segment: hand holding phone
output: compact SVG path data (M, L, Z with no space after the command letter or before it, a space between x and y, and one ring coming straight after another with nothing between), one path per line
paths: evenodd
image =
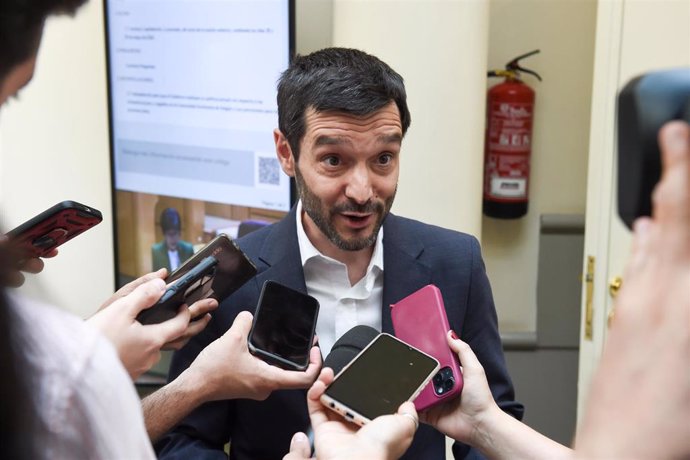
M102 216L99 211L91 207L72 201L64 201L46 210L7 233L9 240L28 258L43 257L51 253L54 249L96 225L102 221Z
M382 333L357 355L354 360L339 373L321 396L321 402L327 407L352 422L362 425L381 415L394 414L403 402L414 399L439 368L439 364L436 359L406 343L388 334Z
M435 285L431 284L420 289L396 303L391 305L391 315L395 333L397 337L434 357L439 361L441 368L434 376L431 381L414 401L416 409L421 412L450 398L457 397L461 392L463 385L463 380L458 357L448 346L446 335L450 329L440 290Z
M256 274L256 268L252 262L229 236L220 233L214 239L188 259L165 280L171 282L180 278L209 256L215 257L218 261L214 275L208 282L198 285L194 291L189 293L186 300L190 305L199 300L210 297L214 298L220 302L243 285Z
M173 317L182 303L190 305L202 299L212 297L220 302L244 284L256 274L256 269L254 265L235 243L226 234L220 234L186 261L164 280L170 285L159 302L149 309L142 311L137 318L143 324L159 323ZM165 298L165 304L162 303Z
M169 284L158 302L149 308L141 311L136 319L143 324L152 324L166 321L175 317L180 306L186 302L189 306L193 303L188 300L190 294L202 286L206 285L213 278L218 261L214 256L208 256L181 277Z
M269 363L288 370L305 370L309 363L309 356L313 343L319 308L319 303L315 298L285 286L274 281L269 280L264 283L256 311L252 328L248 340L248 347L250 352L261 359Z

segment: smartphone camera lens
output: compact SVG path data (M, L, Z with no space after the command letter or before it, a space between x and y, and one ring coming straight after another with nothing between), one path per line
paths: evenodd
M444 367L432 378L434 389L436 395L440 396L452 390L455 386L455 382L452 371L449 367Z

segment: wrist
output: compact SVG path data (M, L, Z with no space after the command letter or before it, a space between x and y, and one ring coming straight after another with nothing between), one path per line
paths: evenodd
M174 387L175 392L181 396L192 402L197 406L213 400L213 393L208 379L204 377L203 373L198 371L193 366L186 369L175 379L169 385Z
M492 432L495 430L497 425L502 417L506 415L493 400L489 407L476 415L472 430L468 444L484 452L493 444Z

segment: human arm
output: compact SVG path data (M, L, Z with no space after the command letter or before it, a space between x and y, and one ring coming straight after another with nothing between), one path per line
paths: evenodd
M500 409L494 400L489 388L484 370L469 345L454 337L450 331L447 338L450 347L459 357L461 363L464 384L461 396L438 406L433 407L420 415L420 421L431 425L451 438L475 447L488 458L495 459L527 458L534 459L560 459L572 457L572 451L540 434Z
M204 348L188 368L169 384L143 400L143 406L147 429L152 442L156 440L197 407L206 402L241 398L257 400L265 400L273 390L307 388L315 379L321 366L321 358L318 346L311 349L309 365L305 371L287 371L268 364L250 354L247 345L247 339L252 323L252 315L248 312L240 312L229 330L222 336Z
M320 398L326 387L334 378L332 369L326 367L307 393L307 404L312 427L314 431L316 458L320 460L357 460L361 459L376 460L396 459L403 455L411 443L418 424L417 415L412 402L406 402L400 406L396 414L380 416L360 428L344 419L334 412L329 410L321 403ZM310 445L304 433L296 433L290 447L290 453L282 460L302 460L310 458Z
M175 317L160 324L143 325L136 320L137 315L144 309L150 307L158 300L165 290L165 284L162 279L165 275L165 269L146 275L124 286L105 302L97 312L86 321L100 330L114 345L122 362L132 378L135 379L152 366L160 359L160 350L169 345L181 347L187 340L205 327L210 319L207 312L217 307L217 301L213 299L206 299L198 301L189 308L184 304ZM191 314L205 315L198 321L190 322Z
M644 218L636 222L631 256L624 275L624 283L616 299L615 317L607 336L607 342L595 375L575 444L576 454L581 458L690 458L690 126L682 122L674 122L663 127L660 134L662 158L662 178L654 192L652 219Z

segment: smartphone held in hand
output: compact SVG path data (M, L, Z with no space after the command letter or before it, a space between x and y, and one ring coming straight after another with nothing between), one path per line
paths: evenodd
M321 397L321 401L325 406L341 415L349 421L362 425L381 415L393 414L403 402L414 399L439 368L439 363L435 358L388 334L382 332L364 349L337 375Z
M256 274L256 267L234 242L226 234L220 234L186 261L165 279L169 285L158 303L140 313L137 318L143 324L159 323L175 316L180 306L184 303L190 305L199 300L207 298L213 298L221 302L228 296L238 289Z
M439 361L441 368L433 377L431 382L424 388L414 402L417 411L423 411L450 398L459 396L463 386L463 380L458 357L450 348L447 341L447 334L450 328L440 290L434 284L429 284L399 301L391 306L391 316L396 337L416 347L434 357Z
M136 319L143 324L153 324L162 322L171 319L176 316L180 306L185 303L190 304L187 299L195 290L207 285L211 281L214 276L218 260L212 256L208 256L184 275L171 283L166 289L161 297L156 304L140 312Z
M248 339L249 352L269 363L288 370L296 370L303 371L308 367L310 353L313 343L319 308L319 303L315 298L270 280L264 283Z
M63 201L46 210L15 228L6 234L9 239L22 253L26 258L41 257L47 255L54 249L96 225L102 221L102 216L100 212L92 207L73 201Z

